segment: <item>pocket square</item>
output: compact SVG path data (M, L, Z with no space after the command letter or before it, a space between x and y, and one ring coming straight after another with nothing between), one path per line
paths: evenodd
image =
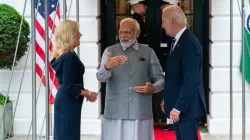
M140 62L147 60L143 57L140 57L139 59L139 63Z

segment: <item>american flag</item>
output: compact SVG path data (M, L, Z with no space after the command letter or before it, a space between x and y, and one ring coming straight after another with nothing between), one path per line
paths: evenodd
M36 23L36 72L39 76L41 79L44 86L46 85L45 72L45 17L44 0L36 0L36 13L37 11L35 25ZM54 40L54 31L60 20L60 12L59 1L57 0L49 0L48 9L48 14L49 38L49 60L53 59L51 54L53 45L52 43ZM49 80L50 85L50 89L49 93L51 94L49 96L50 100L50 104L54 104L54 98L58 88L58 82L56 77L55 76L55 72L49 63L49 71L50 77L49 75L50 81Z

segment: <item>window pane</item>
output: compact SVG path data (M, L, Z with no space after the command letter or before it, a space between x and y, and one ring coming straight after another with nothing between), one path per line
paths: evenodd
M181 0L180 7L182 8L186 15L187 19L187 24L188 22L187 28L188 26L189 30L193 32L193 24L194 26L193 22L194 24L193 17L193 0Z
M116 0L116 31L120 30L119 29L120 23L121 20L127 17L130 17L130 13L131 9L130 8L130 4L126 2L128 1L126 0ZM119 37L117 32L116 37L117 42L119 42Z
M116 0L116 14L129 14L130 12L130 6L128 2L127 4L127 0Z
M187 14L193 13L193 0L181 0L180 5L184 12Z
M193 15L186 15L187 19L187 24L188 22L187 26L190 31L193 32Z

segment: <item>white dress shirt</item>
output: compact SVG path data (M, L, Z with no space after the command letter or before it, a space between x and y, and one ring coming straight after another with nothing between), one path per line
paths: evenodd
M176 45L184 31L188 28L186 26L183 28L176 34L175 39L176 40L172 49L172 51L173 51Z

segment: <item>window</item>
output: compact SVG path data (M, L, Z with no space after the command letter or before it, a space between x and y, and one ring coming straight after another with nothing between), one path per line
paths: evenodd
M127 0L116 0L116 31L120 30L119 29L119 25L121 20L123 19L131 16L131 8L129 3L127 3ZM116 35L116 41L118 44L119 40L118 34L116 34Z
M186 15L188 24L187 26L189 29L189 30L193 32L193 28L194 24L192 23L194 23L193 18L194 15L193 10L193 0L181 0L180 3L180 7L182 8Z

